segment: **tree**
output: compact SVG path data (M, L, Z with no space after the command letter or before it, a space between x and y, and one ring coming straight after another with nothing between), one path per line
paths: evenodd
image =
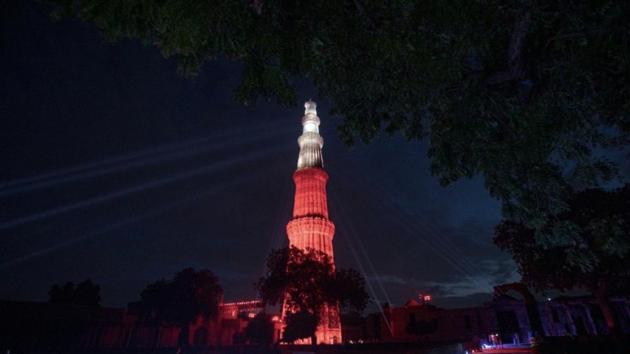
M521 223L507 220L498 225L495 231L495 243L501 248L510 252L516 261L524 282L539 290L551 288L565 289L580 288L590 291L598 303L610 332L615 333L618 328L608 301L610 295L629 292L630 287L630 183L621 188L609 191L594 189L585 190L574 194L569 201L568 211L558 215L558 219L548 223L539 230L534 230Z
M73 16L96 25L107 39L135 38L159 48L165 56L177 58L181 73L195 75L205 62L221 57L239 61L243 64L242 80L235 97L245 103L255 102L258 97L274 98L285 104L296 104L293 78L307 78L317 87L320 97L329 98L333 114L344 117L339 132L347 142L372 140L380 131L401 132L410 139L429 138L432 171L444 185L480 174L492 196L501 200L505 217L518 217L530 228L538 229L564 211L573 186L596 187L615 176L616 164L594 151L628 146L630 129L630 24L627 20L630 2L607 0L576 3L568 0L480 1L459 0L419 1L396 0L392 1L362 0L296 2L255 0L247 1L169 1L165 2L74 0L54 0L53 17Z
M62 287L57 284L54 284L49 291L49 302L61 304L72 304L76 305L97 307L100 303L100 287L92 282L89 278L75 286L73 282L68 282Z
M265 313L259 313L250 321L245 329L245 336L248 341L253 344L257 344L267 346L273 342L274 326L269 315Z
M256 287L265 303L270 305L283 304L290 314L286 316L286 326L283 340L292 342L297 339L311 337L312 343L316 343L315 332L321 313L325 305L333 307L338 305L344 308L351 308L361 311L366 307L368 296L365 290L365 281L357 272L351 269L345 270L334 270L329 258L325 253L313 249L303 250L294 247L272 250L267 260L267 274L256 283Z
M286 326L284 331L282 340L288 342L293 342L299 339L311 337L311 343L316 343L315 333L320 320L320 316L318 312L310 312L306 310L299 310L301 311L288 313L285 318Z
M332 279L330 289L332 295L339 303L342 308L362 310L367 306L368 296L365 289L366 284L365 280L359 272L351 268L346 269L340 269L336 271L334 279Z
M544 328L543 328L538 307L538 302L527 286L520 282L516 282L512 283L508 283L499 285L494 287L495 295L505 295L509 290L515 291L521 295L523 299L533 337L544 336Z
M178 343L180 347L187 347L189 343L189 325L200 317L208 319L217 318L219 305L222 300L223 290L219 283L218 279L210 270L202 270L196 271L192 268L186 268L176 274L172 280L160 280L150 284L142 291L139 306L145 319L154 318L164 322L179 326L180 332Z

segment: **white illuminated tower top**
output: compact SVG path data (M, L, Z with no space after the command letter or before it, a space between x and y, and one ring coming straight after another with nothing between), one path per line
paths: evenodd
M297 167L298 170L314 167L323 168L323 158L322 156L323 140L319 133L320 118L317 116L316 103L310 100L304 104L305 108L305 114L302 119L303 131L302 135L298 138L298 142L300 149Z

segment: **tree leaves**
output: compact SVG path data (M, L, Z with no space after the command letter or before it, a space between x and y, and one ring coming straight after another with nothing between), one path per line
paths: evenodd
M300 339L308 338L314 335L315 332L320 319L319 313L312 313L308 311L299 311L297 312L287 314L286 319L286 327L283 333L282 341L290 343Z
M285 340L291 341L313 335L321 313L325 306L351 308L361 312L367 304L368 295L365 289L365 280L356 270L350 269L335 270L328 256L323 252L311 249L303 250L294 247L272 250L267 259L267 273L255 284L264 303L272 305L282 304L289 314L286 319ZM315 326L310 325L315 320Z
M194 321L199 316L214 318L218 315L218 307L223 295L223 290L219 284L217 277L210 270L202 270L196 271L191 268L186 268L176 274L172 280L160 280L150 284L141 292L140 308L146 318L157 318L168 323L172 323L183 327Z
M49 302L59 304L70 304L83 306L98 307L100 304L100 286L93 283L89 278L76 285L70 281L62 286L57 285L59 284L54 284L49 291Z
M354 0L326 2L254 1L145 1L54 0L54 14L75 16L95 24L108 39L137 38L179 61L182 74L194 75L206 61L221 57L242 61L244 65L242 81L234 96L243 103L254 104L260 97L290 105L297 101L292 79L302 77L314 82L320 97L330 99L332 112L344 118L338 128L344 142L371 141L383 130L391 134L400 132L410 139L429 138L432 171L444 186L480 174L490 194L502 202L504 215L537 230L564 211L572 190L601 187L616 177L616 165L604 158L607 148L627 148L630 138L630 23L626 20L630 3L610 0L577 3L566 0L542 1L398 1Z
M555 288L563 289L580 288L595 291L603 281L615 291L629 290L630 278L630 230L627 226L630 221L630 184L617 190L609 191L591 189L573 194L569 199L567 211L559 214L556 220L548 221L538 230L531 229L522 224L506 220L496 227L494 242L502 249L509 251L515 259L524 281L538 289Z

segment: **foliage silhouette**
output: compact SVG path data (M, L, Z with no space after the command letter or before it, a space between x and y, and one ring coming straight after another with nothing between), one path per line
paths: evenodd
M96 307L100 306L100 287L92 282L90 279L87 279L75 286L73 282L68 282L61 287L57 284L54 284L49 291L49 302L59 304L72 304L76 305Z
M138 305L145 320L156 319L168 323L179 326L180 332L178 343L180 347L187 347L189 343L189 325L200 317L207 319L215 319L218 314L218 306L222 300L223 290L217 277L210 270L202 270L196 271L192 268L187 268L175 274L173 280L160 280L150 284L141 292L141 299Z
M312 322L318 323L322 312L327 305L332 308L338 306L362 311L366 306L368 297L365 287L365 280L354 270L334 270L329 258L325 253L315 250L309 249L305 251L294 247L272 250L267 260L267 274L255 284L263 301L271 305L281 304L291 316L287 315L284 340L292 342L297 339L312 337L312 343L316 343L315 332L316 326L312 326Z
M580 288L592 292L598 302L610 331L615 333L618 327L608 301L609 295L620 294L628 294L630 290L630 183L621 188L610 191L591 189L575 193L569 200L569 209L558 216L556 220L547 223L539 230L530 229L521 223L506 220L496 227L494 241L501 248L510 252L517 263L524 282L540 290L550 288L567 289Z
M249 343L253 344L257 344L265 346L272 344L273 340L274 330L274 326L269 315L265 313L259 313L250 321L245 329L245 337Z
M370 141L381 131L400 132L410 139L428 138L433 172L444 185L480 174L491 196L501 200L505 217L517 217L530 228L538 229L564 211L573 186L598 187L616 175L616 164L599 151L628 147L630 126L630 25L627 20L630 2L607 0L594 2L554 1L452 1L362 0L297 2L285 1L206 1L200 0L159 2L78 0L54 0L53 18L73 16L96 25L108 40L134 38L159 48L166 57L176 57L182 74L195 75L204 63L222 57L243 63L242 81L235 94L237 99L249 105L261 97L295 105L294 78L307 78L317 87L320 97L329 99L333 114L344 117L339 131L346 142Z

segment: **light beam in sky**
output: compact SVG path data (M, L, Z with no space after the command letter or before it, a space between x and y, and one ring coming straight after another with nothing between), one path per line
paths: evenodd
M91 239L149 218L154 217L193 202L209 196L249 180L253 179L256 175L246 174L238 178L219 185L215 185L207 190L179 200L175 202L151 209L138 215L115 222L100 229L88 232L79 237L64 241L49 247L0 263L0 270L2 270L18 265L31 259L58 251L83 241Z
M0 230L4 230L24 225L33 222L39 221L62 214L76 210L89 207L106 202L132 194L156 188L173 182L219 171L231 167L240 163L245 163L254 161L259 158L270 154L279 152L290 148L290 145L277 145L262 149L256 150L245 155L221 161L208 166L194 169L167 177L161 178L142 184L77 202L54 208L42 211L1 223Z
M27 192L60 184L104 175L125 170L174 160L198 154L219 148L226 148L231 145L252 142L283 134L292 130L280 125L269 133L262 135L252 135L248 134L252 126L248 125L236 130L195 139L176 144L170 144L127 154L96 162L59 170L33 177L16 180L2 184L0 188L0 198L23 192ZM233 139L245 134L245 137L238 140Z

